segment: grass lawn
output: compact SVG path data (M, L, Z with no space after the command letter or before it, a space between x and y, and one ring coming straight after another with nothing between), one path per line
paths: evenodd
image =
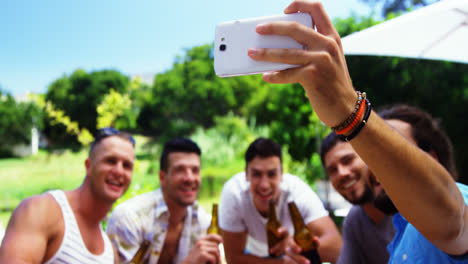
M20 201L27 197L45 192L45 191L58 188L65 189L71 189L76 187L82 182L85 172L84 161L86 157L86 152L75 153L68 151L59 154L49 154L45 152L41 152L37 155L25 158L9 159L0 160L0 182L2 182L0 189L0 206L3 211L16 207Z

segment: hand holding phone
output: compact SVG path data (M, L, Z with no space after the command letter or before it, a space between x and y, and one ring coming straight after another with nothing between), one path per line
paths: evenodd
M252 60L248 55L248 49L253 48L275 48L304 49L303 45L288 36L270 35L261 35L256 32L256 26L262 23L276 21L294 21L312 28L312 19L309 13L294 13L274 16L253 18L224 22L216 26L214 50L214 66L216 75L220 77L225 77L254 74L266 72L283 70L288 68L297 67L297 65Z

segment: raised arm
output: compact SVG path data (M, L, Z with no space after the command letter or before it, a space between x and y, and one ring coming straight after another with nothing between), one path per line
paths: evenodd
M55 202L47 195L42 195L29 198L21 202L19 206L14 211L10 219L0 250L0 263L23 264L41 263L52 256L54 252L47 248L52 239L61 239L58 234L57 229L60 217L60 210Z
M462 254L468 252L468 212L460 192L448 172L434 159L404 139L373 112L365 127L351 142L354 148L381 182L389 195L404 217L409 221L429 240L442 250L451 254ZM339 35L334 28L321 3L298 0L287 7L284 13L307 12L311 14L317 30L291 22L276 22L257 26L257 33L264 34L289 35L307 47L307 50L249 49L249 56L256 60L273 61L304 66L277 72L265 74L263 80L273 83L301 83L314 110L322 121L329 126L335 126L342 122L353 110L357 97L350 79Z
M441 250L447 253L457 255L468 252L468 211L460 191L449 174L434 158L406 140L375 114L372 114L367 127L355 140L351 141L353 146L382 184L385 190L403 216L430 241Z

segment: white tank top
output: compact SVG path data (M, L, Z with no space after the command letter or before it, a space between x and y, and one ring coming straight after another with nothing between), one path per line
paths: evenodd
M52 195L60 206L63 216L65 229L63 238L60 246L58 250L51 259L50 259L44 264L56 264L60 263L77 264L87 263L106 264L110 264L114 263L114 252L110 240L101 227L101 233L104 240L105 249L103 253L99 255L92 254L86 247L82 239L80 231L74 215L64 192L60 190L49 191L48 193Z

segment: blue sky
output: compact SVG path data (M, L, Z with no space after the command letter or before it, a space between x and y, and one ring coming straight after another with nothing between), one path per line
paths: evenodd
M29 92L44 93L51 82L65 74L69 75L79 67L87 71L107 69L114 69L128 75L143 74L152 74L170 69L176 55L184 55L184 49L213 42L215 25L224 21L251 17L281 14L291 0L199 0L195 1L183 0L176 1L146 0L82 0L78 1L64 0L2 0L0 4L0 87L18 96ZM348 17L352 12L362 15L369 15L372 9L357 0L322 0L325 8L331 17Z

